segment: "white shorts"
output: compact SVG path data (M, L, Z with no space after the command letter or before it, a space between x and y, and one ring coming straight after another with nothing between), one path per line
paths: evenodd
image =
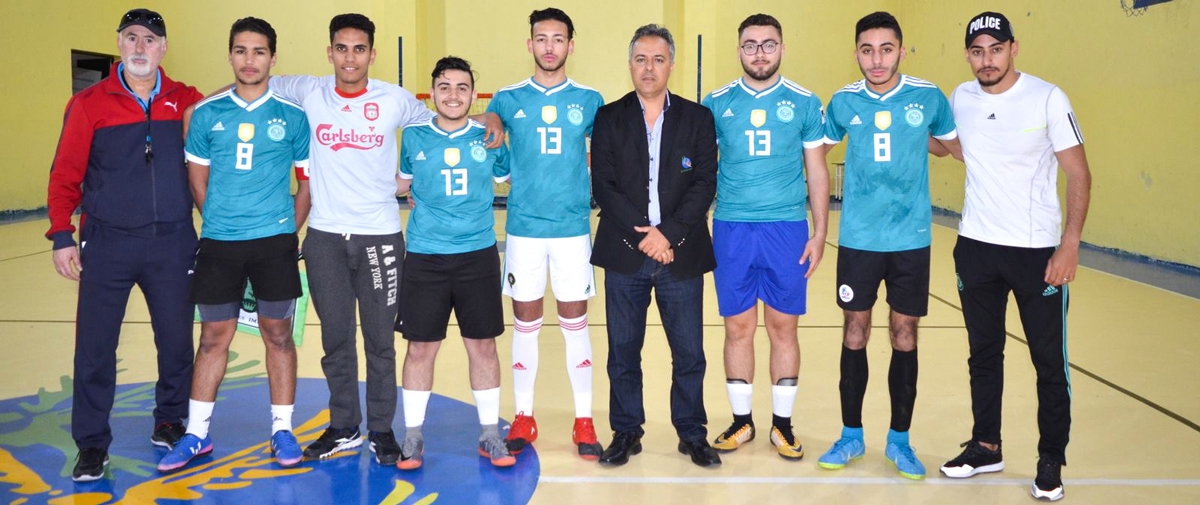
M584 301L594 296L596 291L593 267L590 263L591 244L589 235L560 238L536 238L520 237L509 234L506 239L504 260L503 293L516 301L527 302L545 298L547 266L555 299L561 302Z

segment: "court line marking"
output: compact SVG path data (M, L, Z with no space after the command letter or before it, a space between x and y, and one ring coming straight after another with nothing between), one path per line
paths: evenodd
M1131 282L1139 285L1193 300L1198 300L1193 296L1132 278L1124 275L1080 263L1077 267L1087 269L1091 271ZM1115 257L1118 261L1122 259L1118 253L1115 253L1107 248L1094 244L1084 243L1100 250L1094 251L1100 255L1106 255ZM1140 256L1142 259L1133 259L1133 261L1143 261L1146 257L1151 260L1145 264L1153 268L1171 269L1169 266L1156 264L1154 259L1147 256L1136 253L1129 252L1129 254ZM957 238L958 227L953 227L935 222L934 225L952 230Z
M1068 360L1068 367L1084 375L1149 407L1186 426L1197 432L1200 432L1200 425L1134 392L1116 384ZM1028 346L1028 341L1005 329L1006 336ZM930 293L930 297L958 310L963 309L938 296Z
M1068 367L1086 376L1147 406L1197 432L1200 433L1200 425L1195 422L1156 403L1136 393L1102 377L1068 360ZM938 301L961 312L963 308L935 294L930 290L929 297ZM1029 347L1028 341L1017 336L1006 328L1005 335ZM827 244L832 245L835 250L839 250L840 246L827 242Z
M556 476L540 475L538 484L678 484L687 485L700 484L704 485L721 484L781 484L804 485L822 484L839 485L921 485L954 486L1028 486L1033 478L1005 478L963 479L937 478L927 479L920 483L900 477L885 478L881 477L612 477ZM1143 487L1200 487L1200 479L1117 479L1093 478L1091 479L1064 479L1064 486Z
M1077 371L1102 384L1127 396L1200 433L1200 425L1142 396L1112 382L1072 362L1068 362L1070 368ZM58 321L18 320L5 320L0 322L9 323L75 323L72 321ZM962 309L947 300L936 295L930 291L929 296L934 299L961 312ZM1100 270L1088 267L1084 267L1100 273L1105 273L1132 282L1141 283L1138 281ZM1006 330L1007 336L1027 346L1027 341ZM0 259L2 261L41 254L51 251L43 251L16 257ZM835 326L806 326L802 325L799 327L818 328L838 328ZM123 324L138 323L149 324L149 321L128 321ZM1180 294L1156 286L1146 285L1166 292ZM926 327L935 328L959 329L963 327L949 326L943 327ZM825 242L836 250L840 248L836 243ZM705 325L705 327L723 327L723 325ZM310 323L305 326L314 326L320 323ZM649 324L646 326L662 326ZM607 326L598 324L594 326Z
M46 250L42 251L20 255L10 257L0 258L0 262L2 262L19 259L40 255L54 252L51 250Z

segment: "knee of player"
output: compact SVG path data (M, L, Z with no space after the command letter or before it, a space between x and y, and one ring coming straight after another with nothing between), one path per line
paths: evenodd
M494 338L486 339L464 339L464 343L470 358L475 359L490 359L498 360L496 344Z
M271 350L287 352L295 349L295 344L290 331L266 331L265 328L262 332L264 342Z
M406 364L409 360L420 363L428 363L433 361L436 357L439 347L440 342L415 342L409 341L405 358Z
M202 332L199 341L197 352L199 354L222 353L227 353L230 347L231 341L231 335L226 335L222 333L210 333Z
M893 332L891 335L891 342L893 349L906 352L916 350L917 341L916 332Z

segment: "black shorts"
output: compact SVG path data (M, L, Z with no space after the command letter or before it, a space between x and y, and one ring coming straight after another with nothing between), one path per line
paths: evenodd
M879 252L859 250L841 246L838 251L837 274L837 298L839 307L851 311L869 311L875 304L880 281L884 281L887 291L887 303L895 312L914 317L921 317L927 315L928 307L930 272L930 247L911 250L890 252Z
M504 331L501 295L501 273L497 247L493 245L484 249L460 254L424 254L408 252L405 258L402 271L400 312L395 327L407 341L430 342L445 340L450 313L453 308L463 337L473 339L486 339L498 337Z
M197 245L190 296L192 303L210 305L225 304L242 301L247 279L252 284L256 298L268 301L281 301L300 298L302 291L297 258L298 240L295 232L257 239L241 241L224 241L202 238Z

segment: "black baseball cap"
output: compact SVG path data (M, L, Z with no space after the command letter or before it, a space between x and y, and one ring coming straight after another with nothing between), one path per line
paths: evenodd
M137 25L145 27L157 36L162 37L166 37L166 29L165 22L159 13L143 8L129 10L122 18L116 31L119 32L132 25Z
M1012 40L1015 38L1009 21L1003 14L988 11L975 16L969 23L966 30L965 41L965 47L970 47L974 39L978 36L983 34L987 34L992 36L1001 42Z

